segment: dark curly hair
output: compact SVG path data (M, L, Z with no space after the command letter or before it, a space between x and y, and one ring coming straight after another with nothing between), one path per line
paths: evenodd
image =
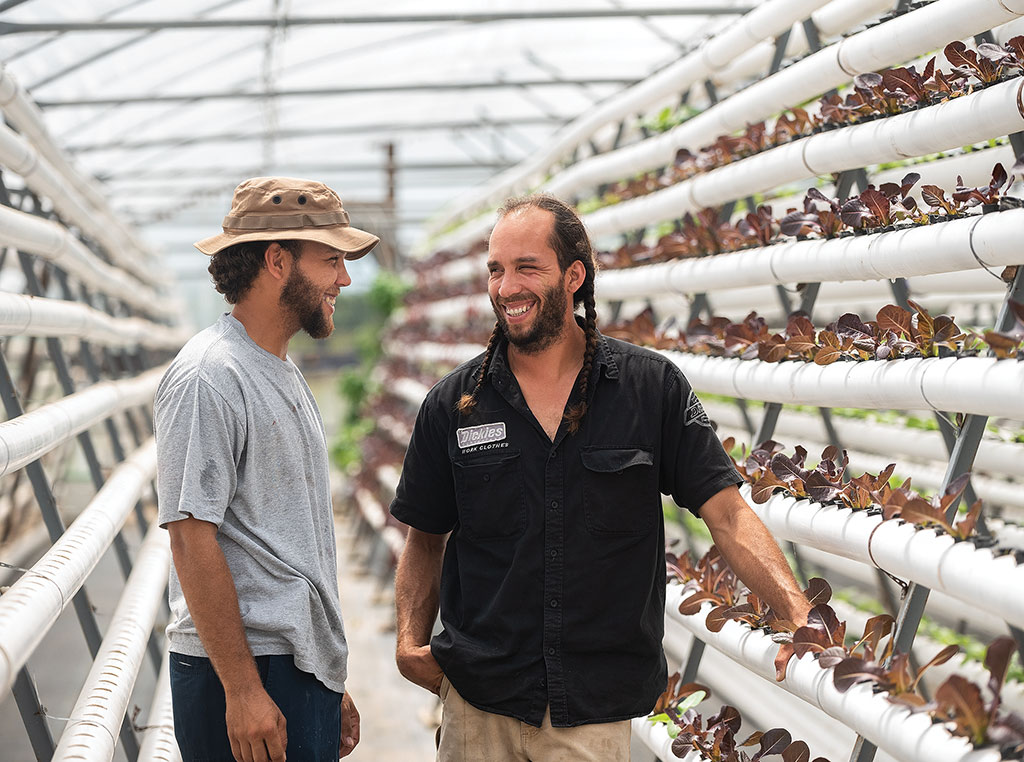
M221 250L212 256L208 269L217 291L223 294L228 304L236 304L251 288L260 270L264 265L264 255L270 244L276 243L289 252L295 260L301 256L301 242L294 240L282 240L280 241L259 241L238 243Z
M574 433L578 430L587 408L588 386L598 339L594 286L595 282L596 264L592 246L584 225L574 208L565 202L549 194L537 194L528 196L508 199L498 211L498 221L519 209L537 208L551 213L555 219L548 243L556 255L560 270L564 274L574 261L580 261L585 267L585 280L573 296L574 309L583 304L586 345L583 368L576 384L579 400L565 414L569 432ZM501 332L500 325L496 323L488 342L483 362L479 370L473 390L463 394L457 404L458 411L466 415L474 409L477 395L483 384Z

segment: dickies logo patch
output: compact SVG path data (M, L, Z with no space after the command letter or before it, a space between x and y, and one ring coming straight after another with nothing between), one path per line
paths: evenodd
M456 429L457 439L460 450L480 445L504 440L506 436L506 424L502 422L495 422L471 427Z
M688 426L694 423L709 428L713 428L711 422L701 404L694 391L690 390L688 400L684 415L684 426Z

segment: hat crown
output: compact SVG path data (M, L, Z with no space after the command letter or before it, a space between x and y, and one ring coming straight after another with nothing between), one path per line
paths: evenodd
M314 181L280 177L262 177L246 180L235 189L229 214L223 220L223 231L271 229L292 229L313 226L349 224L349 219L341 200L334 191L322 183Z

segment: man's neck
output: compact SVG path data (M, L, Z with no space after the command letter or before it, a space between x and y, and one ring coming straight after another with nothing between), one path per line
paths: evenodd
M585 332L571 317L566 323L565 329L560 337L547 347L535 353L528 353L519 349L513 344L508 344L508 359L510 369L522 384L524 380L533 382L546 381L554 382L568 375L575 379L583 363L586 345Z
M276 309L267 309L266 305L251 299L245 299L235 305L231 312L232 316L242 324L250 338L259 346L282 360L286 359L289 341L296 331L290 329L288 320Z

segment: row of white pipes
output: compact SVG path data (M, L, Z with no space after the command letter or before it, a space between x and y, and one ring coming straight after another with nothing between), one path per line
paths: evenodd
M572 198L597 186L671 164L679 148L694 150L713 141L719 135L730 134L750 123L764 119L849 81L857 74L899 64L917 56L944 46L947 42L983 32L1012 21L1024 14L1024 0L937 0L884 23L845 38L740 91L669 131L624 148L591 157L556 174L542 189L563 198ZM489 215L481 215L432 242L434 249L462 249L485 237L493 221ZM662 218L675 219L680 212Z
M78 591L113 539L156 472L156 440L150 439L114 470L89 504L45 555L12 585L0 598L0 694L8 694L16 676L60 614ZM159 602L160 594L152 594L153 602Z
M544 173L607 125L649 110L669 98L676 97L691 86L709 78L718 85L742 79L766 68L774 52L774 39L792 26L807 47L800 22L809 17L823 37L834 36L891 8L892 0L835 0L827 4L821 0L772 0L763 3L692 52L653 76L602 103L567 126L541 151L450 205L431 232L455 219L466 220L497 206L507 197L528 191L542 181Z
M8 70L0 63L0 113L20 131L20 135L0 124L0 163L21 176L29 188L38 195L49 198L55 209L66 219L102 245L115 263L146 283L156 284L162 281L162 274L157 268L155 257L132 230L120 221L93 183L72 167L45 127L40 110Z
M822 175L949 150L1017 132L1024 128L1024 104L1021 100L1024 79L1017 78L944 103L882 119L808 136L709 171L650 194L602 208L586 216L585 221L591 234L599 238L629 231L665 220L677 219L687 212L693 212L768 191L781 185Z
M4 206L0 206L0 246L11 246L44 259L58 266L96 292L116 298L146 314L159 318L172 319L180 317L180 309L173 301L160 295L152 288L140 282L122 270L106 263L94 254L73 234L58 223Z
M952 411L1023 421L1024 417L1024 400L1018 392L1024 385L1024 363L978 357L948 358L915 358L886 361L839 361L826 366L794 361L775 363L663 351L663 355L679 367L696 391L762 401L830 407L940 411ZM483 348L475 344L402 343L390 342L386 349L388 353L421 363L455 366L481 353Z

